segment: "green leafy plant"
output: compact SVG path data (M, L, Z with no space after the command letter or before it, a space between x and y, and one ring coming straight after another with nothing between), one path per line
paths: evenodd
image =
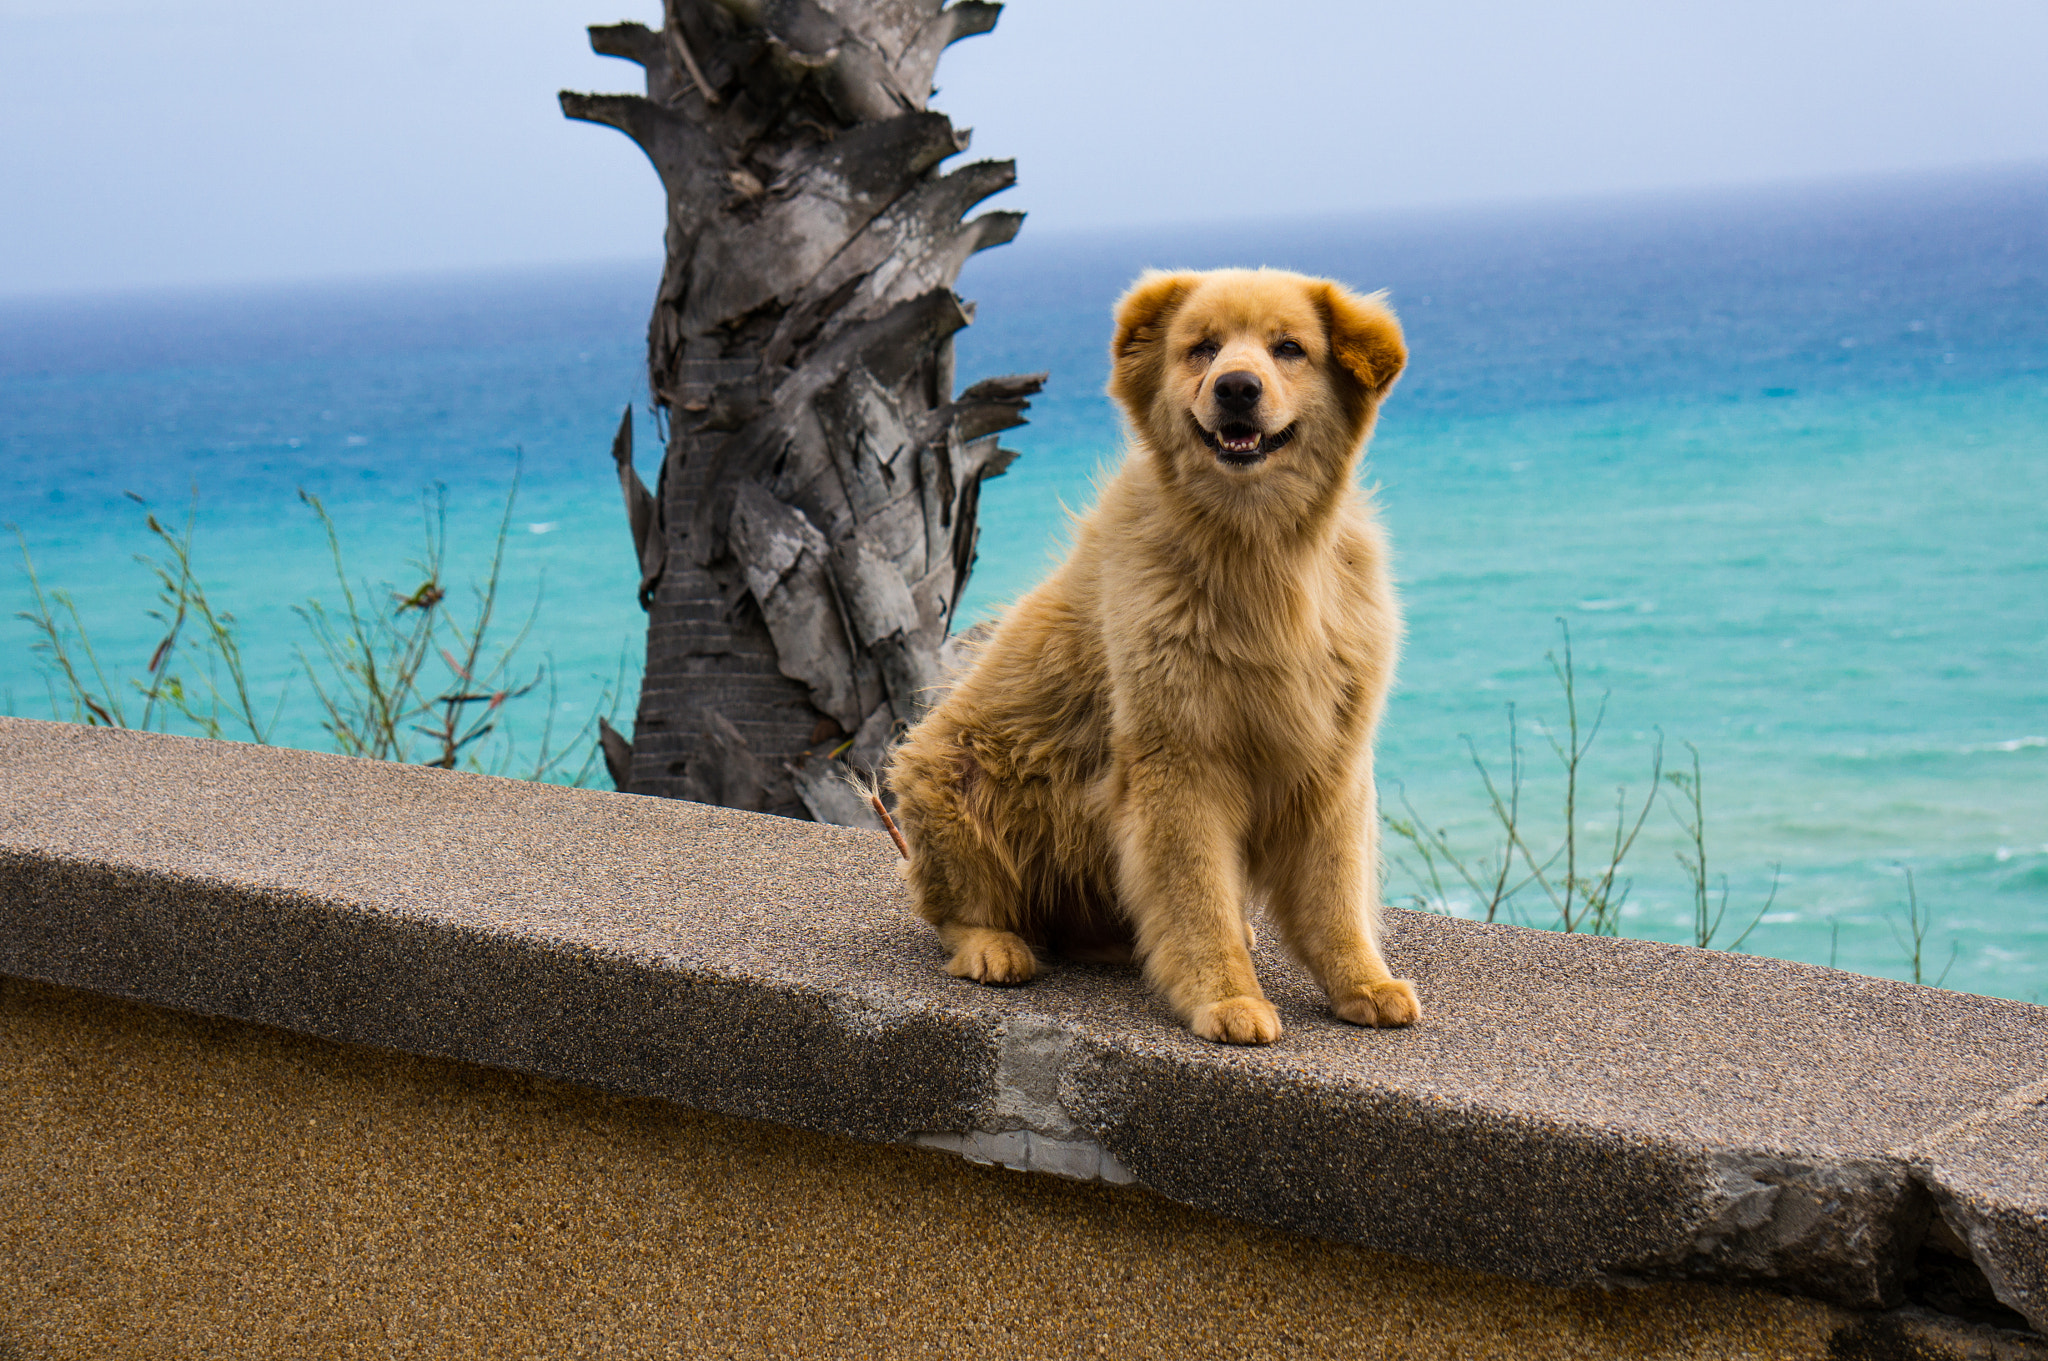
M165 629L144 666L144 675L120 685L108 679L72 596L59 588L44 592L20 527L11 526L20 545L34 609L17 613L40 635L33 648L55 668L50 680L53 711L61 717L68 701L71 720L93 725L158 730L174 710L188 720L202 736L221 737L246 732L252 742L267 742L279 714L262 717L252 699L232 613L216 608L191 568L192 519L179 534L168 528L145 506L145 528L160 543L164 557L135 556L158 581L155 606L147 613ZM186 658L204 667L197 681L190 683L177 667ZM132 724L123 696L142 701Z
M45 674L54 716L91 726L129 727L118 692L108 683L72 596L61 589L44 590L20 526L9 524L21 549L34 609L17 612L17 617L29 623L40 636L30 647L55 670ZM146 706L140 727L148 728L155 715L155 704ZM65 712L58 685L59 681L70 712ZM165 649L160 645L153 659L160 659Z
M320 520L327 538L341 603L333 610L316 600L294 608L312 632L318 663L301 647L299 655L324 714L322 725L345 754L455 768L465 751L497 730L505 704L534 692L549 671L544 666L522 681L512 673L514 657L530 635L540 597L509 642L493 646L490 639L517 486L516 476L496 533L490 566L466 618L453 610L443 581L446 537L446 489L436 487L424 500L425 549L411 565L420 584L408 592L386 590L389 606L370 606L377 592L351 584L338 531L320 499L301 490L300 498ZM552 705L546 733L552 734Z
M552 659L528 673L515 661L537 618L540 594L509 639L494 628L518 482L516 473L500 518L488 567L472 591L468 609L457 612L445 582L446 492L438 485L423 496L424 552L409 565L408 591L351 580L339 531L320 499L302 490L299 496L323 528L334 569L335 605L313 599L293 607L311 637L296 653L333 749L349 755L584 784L602 760L595 733L624 690L624 664L589 718L567 743L557 743L558 686ZM139 675L117 684L103 667L73 597L61 589L44 589L22 531L16 528L33 607L19 614L38 634L33 647L44 659L53 716L98 726L168 731L175 716L200 736L270 743L291 695L291 676L280 687L274 705L259 706L253 697L235 616L216 606L194 568L192 518L179 533L167 528L145 504L145 528L158 541L160 556L137 556L158 582L151 616L163 629ZM521 760L507 722L514 704L544 687L548 700L536 756ZM488 765L479 757L486 745L495 750Z

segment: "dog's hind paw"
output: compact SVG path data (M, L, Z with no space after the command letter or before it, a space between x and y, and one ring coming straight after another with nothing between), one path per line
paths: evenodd
M966 932L945 969L948 974L992 985L1016 985L1029 982L1036 976L1037 964L1035 956L1023 939L1012 933L988 928L974 928Z
M1349 996L1331 998L1333 1010L1342 1019L1355 1025L1381 1027L1409 1025L1421 1019L1421 1008L1413 984L1408 980L1395 979L1365 987Z
M1199 1037L1220 1043L1243 1044L1270 1044L1281 1038L1282 1028L1275 1008L1262 997L1238 996L1207 1004L1196 1009L1189 1022L1190 1028Z

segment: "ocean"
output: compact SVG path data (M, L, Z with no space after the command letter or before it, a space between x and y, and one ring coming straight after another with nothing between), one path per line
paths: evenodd
M1540 859L1561 836L1563 701L1551 661L1569 639L1583 727L1605 713L1581 772L1574 820L1583 858L1601 862L1624 786L1633 823L1661 740L1664 771L1702 772L1710 914L1726 899L1716 943L1894 977L1920 976L1948 987L2048 1003L2048 168L1630 200L1084 236L1033 233L970 262L960 288L980 309L959 343L961 383L999 372L1050 370L1011 471L984 488L981 552L962 622L990 615L1041 577L1120 442L1104 387L1109 306L1140 268L1270 263L1387 290L1408 331L1412 364L1385 408L1366 471L1396 547L1410 637L1378 755L1384 803L1478 867L1500 841L1474 754L1505 781L1511 704L1526 778L1520 824ZM523 676L546 664L554 684L507 708L503 737L530 755L548 710L559 742L601 709L630 724L643 618L608 445L623 406L641 408L639 466L654 479L641 346L659 263L195 293L0 299L0 522L18 525L45 587L68 590L110 676L140 675L157 640L143 506L193 532L194 562L216 605L232 611L264 713L282 692L272 741L327 749L306 672L305 601L337 602L333 562L301 488L321 498L337 522L350 576L377 597L417 586L422 494L444 485L454 593L481 573L516 469L500 619L513 629L532 611ZM1666 783L1625 863L1624 934L1691 941L1699 910L1678 788ZM53 715L18 552L0 572L0 710ZM1389 899L1473 916L1481 899L1453 873L1432 884L1415 850L1394 836ZM1501 917L1547 925L1556 914L1532 886Z

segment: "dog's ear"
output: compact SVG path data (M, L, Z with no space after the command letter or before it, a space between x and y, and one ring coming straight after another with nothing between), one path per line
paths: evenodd
M1115 309L1115 330L1112 346L1112 361L1119 363L1154 345L1163 337L1166 323L1179 303L1195 285L1197 278L1194 274L1147 270L1120 300Z
M1118 302L1115 311L1115 328L1112 343L1112 394L1128 399L1136 395L1136 382L1156 354L1173 313L1197 282L1197 275L1153 270L1145 272Z
M1333 282L1320 285L1318 303L1325 316L1333 359L1359 382L1373 401L1383 397L1405 366L1407 354L1401 328L1383 292L1361 297Z

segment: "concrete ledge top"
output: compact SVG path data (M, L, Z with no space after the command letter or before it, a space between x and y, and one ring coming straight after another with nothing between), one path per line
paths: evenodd
M1970 1262L2005 1305L2048 1333L2048 1009L1753 957L1391 913L1389 952L1396 971L1415 978L1428 1014L1412 1031L1365 1032L1332 1019L1302 971L1268 950L1259 966L1288 1034L1271 1049L1213 1047L1186 1034L1129 969L1054 964L1029 988L997 991L945 977L936 937L910 914L886 837L715 808L243 745L0 718L0 972L356 1042L480 1062L868 1140L915 1141L1014 1166L1139 1182L1184 1204L1472 1269L1558 1284L1662 1276L1759 1282L1864 1308L1896 1303L1926 1250Z

